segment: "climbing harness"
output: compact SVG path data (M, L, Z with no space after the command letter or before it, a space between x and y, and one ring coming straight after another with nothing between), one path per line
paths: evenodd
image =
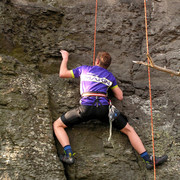
M109 98L109 112L108 114L110 127L109 132L109 136L108 141L110 141L112 136L112 122L120 115L120 111L113 105L112 104L111 100ZM102 105L99 100L99 97L103 97L107 98L108 97L107 94L100 92L85 92L80 96L85 97L92 97L92 96L96 97L95 101L93 105L93 107L96 102L96 107L98 107L100 103Z
M100 92L96 92L92 91L90 92L86 92L81 95L83 97L89 97L93 96L96 97L96 98L92 106L94 106L94 104L96 104L96 108L97 106L98 108L99 104L102 105L100 101L99 102L99 97L106 97L107 98L108 97L106 93Z
M81 95L82 97L89 96L94 96L103 97L107 97L107 94L100 92L86 92Z
M149 86L149 90L150 102L151 118L151 125L152 135L152 139L153 155L153 159L155 159L155 155L154 140L154 136L153 125L153 121L152 106L152 102L151 89L151 85L150 72L150 68L148 65L148 72ZM148 36L147 23L147 17L146 4L146 0L144 0L144 6L145 20L145 24L146 40L146 44L147 54L149 54L148 40ZM156 170L155 161L153 161L154 169L154 180L156 180ZM150 61L148 56L148 64L150 64Z
M112 140L111 139L112 133L112 122L120 115L120 111L113 105L112 104L111 100L109 100L109 113L108 114L110 127L109 132L109 136L108 141Z

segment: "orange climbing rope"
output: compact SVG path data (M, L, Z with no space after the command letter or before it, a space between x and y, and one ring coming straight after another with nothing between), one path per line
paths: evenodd
M148 72L149 86L149 90L150 102L151 118L151 122L152 138L153 153L153 157L154 163L153 162L154 166L154 180L156 180L156 173L155 158L155 154L154 139L154 135L153 124L153 120L152 105L152 99L151 90L151 86L150 71L150 67L148 66ZM146 42L147 54L149 54L148 40L148 36L147 23L147 15L146 4L146 0L144 0L144 4L145 20L145 24L146 38ZM150 63L149 57L148 59L148 64Z
M95 13L95 22L94 35L94 46L93 59L93 67L95 64L95 57L96 43L96 31L97 17L97 12L98 0L96 0L96 4Z

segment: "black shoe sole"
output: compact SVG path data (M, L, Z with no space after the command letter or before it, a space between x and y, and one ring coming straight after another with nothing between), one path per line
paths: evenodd
M161 157L163 158L160 160L158 160L160 161L156 163L156 166L160 166L161 165L165 162L167 161L168 157L169 156L165 155ZM150 164L146 164L146 168L149 170L153 169L154 168L154 164L152 163L148 163Z
M158 166L167 161L168 157L167 155L163 155L165 156L161 156L164 157L155 165Z
M64 155L60 155L59 157L60 161L69 165L74 164L75 160L74 157L67 157Z

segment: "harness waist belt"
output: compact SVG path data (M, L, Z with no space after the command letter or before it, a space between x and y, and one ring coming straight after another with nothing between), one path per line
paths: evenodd
M103 93L93 92L86 92L81 95L83 97L88 96L92 96L103 97L107 97L107 94Z

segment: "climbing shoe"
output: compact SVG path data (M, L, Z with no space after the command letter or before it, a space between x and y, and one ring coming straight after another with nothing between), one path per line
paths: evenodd
M66 154L60 155L60 157L59 157L61 161L67 164L69 164L69 165L74 163L74 161L75 163L74 154L69 153L68 157Z
M158 166L162 164L167 161L168 157L167 155L164 155L160 157L155 157L155 165ZM153 160L153 156L151 154L150 159L150 161L146 161L146 167L149 171L150 170L154 168Z

